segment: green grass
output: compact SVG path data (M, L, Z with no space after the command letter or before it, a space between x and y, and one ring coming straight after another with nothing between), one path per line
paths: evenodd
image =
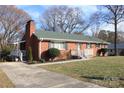
M10 88L14 87L14 85L9 79L5 73L0 69L0 88Z
M120 79L124 79L124 57L116 56L118 57L97 57L87 61L77 62L68 63L62 64L51 65L41 66L42 68L52 71L65 74L74 78L76 78L80 80L85 81L92 82L99 85L107 87L124 87L124 80L120 80Z

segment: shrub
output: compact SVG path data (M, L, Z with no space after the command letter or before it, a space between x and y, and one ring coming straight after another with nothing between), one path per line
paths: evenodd
M33 58L32 53L32 49L33 48L29 47L27 53L28 61L29 63L33 63Z
M1 56L2 61L5 61L6 60L8 55L9 55L13 48L9 46L5 46L3 49L2 47Z
M107 52L109 50L106 48L101 48L101 52L104 57Z
M104 57L108 50L107 48L102 48L97 51L97 55L100 56L101 52Z
M41 55L41 59L44 59L45 61L49 61L48 52L48 50L44 51L43 51Z
M74 55L73 56L72 54L71 59L81 59L81 57Z
M60 53L59 49L54 48L50 48L49 50L48 48L48 54L49 58L53 61L54 58L60 55Z
M99 57L101 53L101 49L97 50L97 54Z
M40 59L40 63L45 63L45 59Z
M122 51L121 49L120 56L124 56L124 48Z

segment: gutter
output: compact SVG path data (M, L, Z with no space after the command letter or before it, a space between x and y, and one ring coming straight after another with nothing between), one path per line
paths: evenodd
M61 41L65 41L78 42L82 42L95 43L100 43L109 44L111 43L103 42L92 41L88 41L76 40L64 39L60 39L48 38L40 38L38 39L42 41L45 40L52 40Z

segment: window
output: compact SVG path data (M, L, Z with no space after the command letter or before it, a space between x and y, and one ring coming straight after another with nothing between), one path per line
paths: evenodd
M49 47L50 48L56 48L62 50L60 49L65 49L66 48L65 43L61 42L50 42Z
M86 48L92 48L92 44L88 43L86 44Z

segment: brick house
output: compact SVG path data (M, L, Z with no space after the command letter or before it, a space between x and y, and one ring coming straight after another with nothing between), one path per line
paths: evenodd
M36 31L35 26L35 24L33 20L31 20L27 22L26 28L26 32L23 38L25 41L24 43L20 45L20 49L23 50L27 50L29 46L32 48L33 59L36 60L38 60L42 58L47 59L47 56L45 56L45 52L50 48L58 48L61 52L60 56L55 59L66 59L71 55L79 55L83 57L90 56L96 56L97 52L98 49L103 48L107 48L107 47L109 43L97 38L93 37L86 36L79 34L80 35L74 34L64 33L60 32L46 31Z

